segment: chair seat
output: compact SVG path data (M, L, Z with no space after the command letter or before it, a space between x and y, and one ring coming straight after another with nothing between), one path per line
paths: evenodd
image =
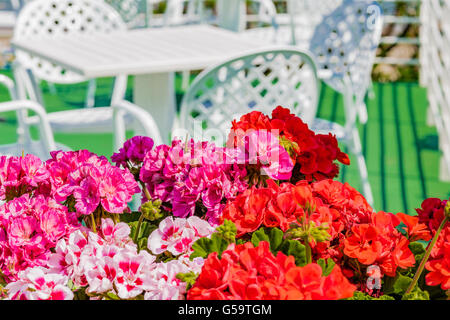
M331 133L335 135L338 140L346 140L347 136L345 129L343 126L337 123L323 119L318 119L316 118L310 128L313 131L317 134L326 134Z
M33 154L39 157L43 161L44 161L50 158L50 154L46 152L41 141L32 141L31 143L23 144L16 143L12 144L4 145L0 146L0 155L7 156L21 156L23 151L24 154ZM56 146L57 150L67 151L71 151L70 148L62 144L57 143Z
M97 107L95 108L88 108L64 111L48 113L47 118L54 132L64 132L68 133L73 132L101 133L112 132L113 130L113 107ZM28 117L28 122L32 125L37 124L39 120L37 116ZM131 115L125 114L125 123L131 123L133 119Z

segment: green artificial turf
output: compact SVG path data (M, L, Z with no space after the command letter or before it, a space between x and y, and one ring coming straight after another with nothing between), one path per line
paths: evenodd
M393 212L405 212L412 214L426 197L450 198L450 183L442 182L438 180L440 152L438 148L438 138L435 128L426 125L426 110L427 106L426 91L416 83L374 83L375 99L367 99L369 122L364 126L360 126L360 132L369 173L369 178L375 198L375 209ZM83 107L87 83L68 86L56 86L56 95L52 94L51 89L46 83L42 83L43 94L46 107L49 112ZM112 134L65 134L55 133L55 140L74 149L87 149L95 153L109 157L112 152ZM341 96L325 85L321 85L320 102L318 117L344 124L343 102ZM15 113L0 113L0 144L11 143L15 141L16 120ZM108 79L97 79L96 102L97 106L105 106L109 104L113 80ZM359 177L356 164L342 168L338 179L349 183L357 189L360 189ZM181 77L176 77L177 99L179 103L183 93L181 89ZM9 99L5 89L0 86L0 103ZM132 99L132 79L130 79L126 99ZM9 70L2 70L1 73L11 76Z

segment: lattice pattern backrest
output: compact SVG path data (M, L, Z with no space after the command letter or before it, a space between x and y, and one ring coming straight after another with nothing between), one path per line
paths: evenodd
M323 17L328 15L341 5L343 0L288 0L287 5L287 9L289 14L291 14L294 18L293 24L299 28L307 28L312 29L316 26L322 21Z
M112 7L118 12L125 23L127 24L128 28L142 27L146 26L146 16L145 12L146 8L146 0L103 0L107 3Z
M270 115L272 110L279 105L289 108L296 114L302 117L305 121L310 123L315 118L317 107L318 85L315 64L309 54L291 49L284 50L276 49L247 55L233 59L209 70L206 70L198 76L186 94L182 102L180 122L182 128L187 129L191 136L199 135L198 128L220 130L224 135L230 128L232 120L239 119L242 115L252 111L257 110Z
M110 32L116 30L126 30L126 26L118 13L111 7L102 0L34 0L26 5L19 14L14 32L14 38L41 37L52 37L65 34L78 33ZM18 51L16 54L19 62L28 68L32 69L35 76L40 79L56 83L73 83L80 82L85 80L82 76L63 69L47 61L23 52Z
M375 55L381 37L382 21L381 9L376 2L368 0L344 0L341 6L325 17L322 22L315 30L310 47L311 52L315 55L319 69L327 69L332 71L332 78L326 82L336 90L343 92L345 88L342 81L345 75L349 76L353 86L353 91L356 95L365 93L369 84L369 79L372 68Z

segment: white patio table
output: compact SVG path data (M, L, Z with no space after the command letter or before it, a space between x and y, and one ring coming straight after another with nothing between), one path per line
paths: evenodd
M12 45L16 48L40 57L89 78L110 77L125 75L135 75L134 92L134 103L148 111L154 118L165 141L169 142L168 134L172 128L176 110L174 82L174 72L181 71L203 69L239 54L268 45L262 42L244 38L233 32L212 26L202 25L163 28L153 28L114 32L106 34L65 35L49 38L36 38L12 40Z

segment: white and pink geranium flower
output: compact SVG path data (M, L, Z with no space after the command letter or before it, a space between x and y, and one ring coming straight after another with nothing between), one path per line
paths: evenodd
M214 232L215 228L210 225L207 221L203 220L195 216L187 218L178 218L168 217L159 223L159 228L152 232L152 233L148 239L148 247L151 251L153 253L157 255L167 251L176 256L190 252L192 244L201 237L208 237Z

